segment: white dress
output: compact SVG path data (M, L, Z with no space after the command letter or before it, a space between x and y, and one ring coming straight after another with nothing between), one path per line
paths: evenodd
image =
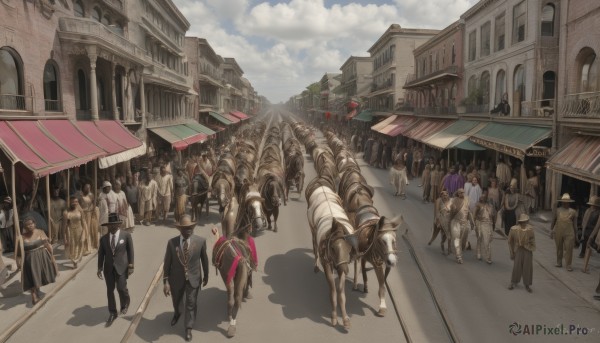
M117 197L117 205L119 216L123 222L121 227L125 229L129 229L134 227L135 223L135 218L131 207L127 201L125 192L121 191L122 192L115 193Z

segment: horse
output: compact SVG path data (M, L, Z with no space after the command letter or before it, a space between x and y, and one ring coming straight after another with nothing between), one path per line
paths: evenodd
M243 184L250 184L254 183L254 164L246 161L238 160L236 172L234 177L234 181L235 185L234 192L236 196L241 199L242 198L241 193Z
M251 229L251 233L255 236L258 232L263 230L266 226L266 217L264 212L265 200L261 197L260 193L254 184L244 184L240 192L242 201L240 203L239 214L237 218L236 228L243 227L248 227Z
M205 174L198 173L193 176L192 182L192 193L190 197L191 206L192 206L191 216L193 221L200 218L202 213L202 209L206 204L206 214L208 217L209 211L209 204L208 197L209 185L209 181Z
M244 296L248 296L248 288L251 283L251 273L257 266L257 258L256 249L252 238L247 235L247 230L240 230L236 232L234 227L237 217L239 206L234 196L231 201L227 206L226 213L222 221L222 226L225 236L219 237L216 228L211 231L218 238L213 248L212 259L213 264L217 269L221 275L227 291L227 308L228 318L230 322L227 332L227 337L234 337L236 333L236 324L237 314L241 306Z
M345 306L346 301L345 294L345 278L348 273L348 264L351 260L352 245L344 238L355 233L341 205L341 199L328 187L322 186L313 191L308 202L307 216L312 236L313 252L315 257L314 268L315 273L319 271L318 262L320 261L328 283L331 305L332 305L331 320L332 327L338 325L337 307L339 301L344 329L350 329L350 320L347 314ZM334 270L338 275L338 283L335 283Z
M354 224L357 229L358 253L357 258L354 263L354 272L353 289L358 290L357 276L358 266L358 260L360 260L363 280L363 292L368 294L366 262L369 262L374 268L377 279L379 284L378 293L380 301L379 309L377 313L378 316L385 316L387 309L385 298L385 281L390 270L397 262L396 235L397 227L403 223L403 217L399 216L389 219L384 216L380 216L376 208L371 205L365 205L357 211Z
M261 196L264 200L264 209L268 225L267 230L273 229L274 232L278 232L277 221L279 214L279 207L281 206L282 198L284 198L284 194L282 182L280 178L270 172L262 177L259 187ZM271 224L271 215L273 215L273 228Z
M217 172L213 175L212 184L212 193L217 199L219 206L219 213L222 214L225 208L231 199L233 195L234 183L232 175L228 175L224 173Z

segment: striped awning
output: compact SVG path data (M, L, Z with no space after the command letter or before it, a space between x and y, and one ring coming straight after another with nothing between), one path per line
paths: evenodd
M372 130L379 132L382 129L394 121L398 116L396 115L390 115L392 116L388 117L387 118L372 126L371 129Z
M412 128L406 132L405 136L417 141L423 142L422 141L430 136L439 132L451 124L453 122L450 120L435 120L425 119L420 122Z
M178 125L174 125L149 129L149 130L171 144L172 148L179 151L188 147L190 144L201 143L208 139L208 135L202 132L196 131L191 127L184 124L180 124Z
M419 122L419 118L411 116L398 116L394 121L387 125L383 128L379 130L379 132L387 135L393 137L395 137L406 132L416 124Z
M212 111L208 113L210 114L209 115L221 123L228 126L232 124L233 122L229 120L222 115L218 113Z
M548 160L547 164L549 168L563 174L595 184L600 184L600 137L592 136L577 136L571 140Z
M446 149L457 148L465 150L486 150L482 147L469 141L469 137L477 132L487 124L478 121L462 120L458 120L453 123L439 132L428 137L423 140L424 143L439 149Z

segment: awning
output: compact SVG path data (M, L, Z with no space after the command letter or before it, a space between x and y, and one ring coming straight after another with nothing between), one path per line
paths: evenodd
M425 119L420 122L412 128L405 133L405 137L406 136L416 141L422 141L432 135L442 130L448 126L453 122L449 120L435 120Z
M552 130L549 128L520 125L515 125L496 123L489 123L470 138L471 141L484 147L488 148L522 159L528 154L528 150L541 141L552 136Z
M27 169L31 170L35 177L40 177L83 164L106 154L87 138L79 133L73 123L68 120L24 120L22 121L0 121L0 146L12 163L22 163ZM71 133L75 138L71 139Z
M440 149L446 149L457 148L465 150L484 150L486 149L469 141L469 137L477 132L487 124L475 121L465 120L458 120L439 132L424 139L423 142L433 147Z
M227 128L218 125L212 124L207 124L208 127L216 133L220 132L225 130Z
M549 168L563 174L596 184L600 183L600 137L590 136L578 136L572 139L549 159L547 163Z
M372 130L379 132L380 129L382 129L394 121L398 116L396 115L392 115L387 118L372 126L371 129Z
M231 122L235 124L240 122L240 119L237 117L228 113L222 113L224 114L219 114Z
M239 111L230 111L230 114L238 118L243 121L249 119L250 117L244 113Z
M218 113L212 111L208 113L210 114L209 115L223 124L229 126L227 125L231 125L233 122L227 119L222 115Z
M104 157L99 158L98 162L101 169L107 168L118 163L127 161L133 158L146 154L147 150L145 143L136 138L133 134L118 121L108 120L100 121L76 121L74 123L81 133L93 142L98 147L106 152Z
M436 75L430 77L423 80L416 80L408 83L402 88L407 89L416 88L421 86L428 85L433 82L442 79L446 77L454 77L454 78L458 77L456 73L443 72L443 73Z
M193 121L186 123L185 125L195 130L195 131L203 133L209 136L212 136L216 134L216 132L205 126L197 122Z
M397 136L404 133L415 125L419 120L419 118L411 116L398 116L395 120L383 128L379 130L379 132L387 135L393 137Z
M371 122L373 118L371 111L367 110L361 111L358 115L351 119L354 120L366 122Z
M357 111L358 110L354 109L352 111L348 113L345 117L346 120L350 120L357 115Z
M196 143L202 143L208 139L208 135L204 133L195 130L189 126L185 124L181 124L175 125L155 128L151 128L150 130L171 144L173 149L178 150L182 150L186 148L190 145Z

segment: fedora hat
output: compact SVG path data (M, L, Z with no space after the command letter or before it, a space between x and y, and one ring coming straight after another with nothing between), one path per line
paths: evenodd
M529 216L526 214L525 213L521 213L518 218L517 222L528 222L529 220Z
M573 202L575 201L571 199L569 194L568 193L564 193L561 198L561 199L557 200L560 202Z
M587 204L592 206L599 207L600 207L600 198L594 195L593 194L590 198L588 203Z
M102 188L108 187L112 187L112 184L108 181L104 181L102 185Z
M196 222L192 222L191 220L191 216L189 215L184 215L180 220L180 222L175 224L176 227L179 228L194 228L196 224Z
M118 225L122 223L122 221L117 213L109 213L108 218L108 222L101 224L103 226L114 225Z

